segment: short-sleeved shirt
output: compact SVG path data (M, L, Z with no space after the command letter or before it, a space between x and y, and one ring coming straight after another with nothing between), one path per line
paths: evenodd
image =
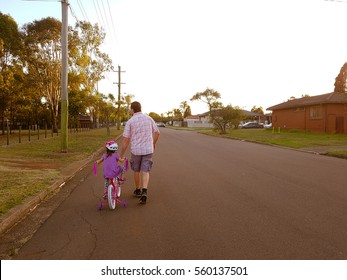
M103 154L102 158L104 159L104 178L115 178L122 172L122 168L118 163L119 155L116 153L114 153L108 156L107 154Z
M131 153L135 155L145 155L154 153L153 140L153 133L158 132L159 130L156 124L152 118L146 115L141 112L136 112L132 117L126 124L123 135L123 137L130 138L131 146Z

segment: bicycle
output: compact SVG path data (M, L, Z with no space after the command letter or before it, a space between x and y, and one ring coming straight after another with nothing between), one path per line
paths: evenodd
M127 203L125 199L124 200L120 200L121 192L121 185L124 184L125 180L120 178L118 175L116 178L109 178L109 184L107 188L107 191L106 196L104 195L103 199L107 199L109 209L113 210L115 209L117 205L122 204L124 208L125 206L126 208ZM126 159L125 162L123 169L123 172L126 172L128 169L128 159ZM102 199L100 199L99 206L99 210L103 209L103 204ZM97 175L97 166L95 162L94 165L94 175Z

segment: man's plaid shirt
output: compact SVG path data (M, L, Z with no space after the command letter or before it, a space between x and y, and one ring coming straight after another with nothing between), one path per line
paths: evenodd
M135 155L145 155L154 153L153 140L153 133L159 131L158 127L152 118L146 115L141 112L136 112L132 117L126 124L123 135L123 137L130 138L131 144L131 153Z

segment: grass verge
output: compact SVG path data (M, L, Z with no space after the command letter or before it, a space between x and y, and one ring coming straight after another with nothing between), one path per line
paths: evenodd
M347 146L347 135L337 134L332 134L312 133L292 130L292 131L282 131L280 132L269 129L238 129L234 130L230 130L228 133L221 135L217 132L212 130L205 130L200 132L210 135L217 135L230 138L236 139L240 139L262 143L266 143L298 149L303 148L321 146Z
M220 134L212 129L182 128L184 130L192 130L201 133L214 136L223 137L240 140L245 140L254 142L263 143L298 149L305 149L321 147L326 147L329 151L325 154L347 159L347 150L343 148L341 149L331 150L331 147L347 147L347 135L343 134L331 134L315 133L292 130L283 130L279 131L274 129L236 129L230 130L225 134ZM181 129L176 127L173 129Z
M16 206L21 204L26 199L37 194L46 189L55 181L62 176L62 172L69 164L83 160L89 157L102 147L107 140L116 138L123 132L111 127L111 134L107 136L106 129L96 129L77 133L69 134L69 145L67 153L60 153L61 143L60 137L39 140L28 143L5 146L0 146L0 217Z

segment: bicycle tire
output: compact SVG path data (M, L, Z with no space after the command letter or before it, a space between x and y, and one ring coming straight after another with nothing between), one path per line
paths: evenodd
M116 207L116 196L113 185L111 183L108 187L108 204L110 209L114 210Z
M119 198L121 195L121 189L120 185L117 185L117 197Z

